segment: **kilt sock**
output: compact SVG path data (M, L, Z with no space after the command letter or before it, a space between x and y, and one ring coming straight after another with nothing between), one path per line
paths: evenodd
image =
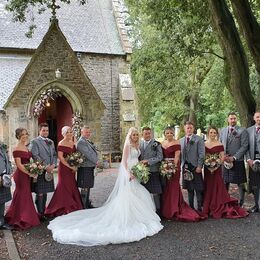
M188 199L189 205L193 210L194 208L194 190L188 190Z
M1 226L5 223L4 218L5 204L6 203L0 203L0 226Z
M240 199L239 204L241 206L242 206L244 202L245 193L245 189L244 184L240 184L239 186L238 184L239 197L239 201Z

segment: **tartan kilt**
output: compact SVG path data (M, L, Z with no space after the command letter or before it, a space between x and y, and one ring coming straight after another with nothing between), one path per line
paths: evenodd
M183 181L183 189L191 190L202 191L204 190L204 184L202 176L202 173L199 173L193 172L193 176L194 176L193 180L190 181L182 179Z
M94 171L95 167L79 167L77 173L77 186L81 188L93 188L94 186Z
M45 172L42 173L44 174L39 175L37 179L37 182L34 183L32 177L31 180L31 191L36 193L38 194L42 193L45 194L49 192L53 192L55 188L54 187L54 179L51 181L46 181L44 175L45 177Z
M254 172L251 168L250 166L249 169L249 186L251 189L255 187L260 188L260 172Z
M234 165L230 170L226 169L223 165L222 167L222 171L224 182L225 183L241 184L246 183L247 181L245 166L244 161L234 161L233 163Z
M9 188L4 187L0 187L0 204L2 204L11 200L12 196L11 195L11 189Z
M161 176L159 172L151 172L150 178L149 179L147 183L145 184L142 183L143 186L152 194L161 194L162 192L162 183Z

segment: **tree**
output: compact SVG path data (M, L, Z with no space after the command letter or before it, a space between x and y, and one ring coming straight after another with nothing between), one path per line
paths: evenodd
M149 0L138 0L140 10L150 16L150 22L156 25L159 30L167 32L170 38L182 49L182 53L186 53L192 55L206 52L218 56L224 56L225 68L224 73L226 80L226 85L235 101L241 118L242 124L246 126L250 124L252 115L256 108L256 103L249 85L249 68L245 48L242 43L232 14L228 5L228 0L220 0L196 1L188 0L184 1L176 0L167 0L163 1ZM247 43L252 45L248 48L255 56L253 60L258 71L259 52L258 54L259 46L258 42L259 35L252 37L253 33L258 32L258 27L257 20L252 11L252 6L258 7L254 0L250 3L246 0L233 0L231 2L239 24L243 27L244 34L248 36ZM213 31L216 34L223 53L219 55L212 51L211 46L214 46L214 36ZM182 30L176 30L178 22ZM188 45L186 41L187 37L189 40Z
M250 88L249 81L249 70L246 56L233 18L231 14L225 1L223 0L209 0L209 8L211 12L212 22L219 40L220 45L223 51L225 58L225 67L227 87L233 95L237 105L241 119L242 123L246 126L251 124L251 117L255 110L256 105Z

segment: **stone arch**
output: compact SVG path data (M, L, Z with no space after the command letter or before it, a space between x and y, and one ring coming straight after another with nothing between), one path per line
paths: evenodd
M84 108L82 100L78 94L74 90L73 92L73 87L60 81L56 80L54 80L46 83L39 87L38 89L31 98L27 106L27 115L28 117L32 117L32 108L34 105L36 101L39 96L40 92L51 87L54 87L60 90L63 95L67 98L70 103L72 107L73 113L78 112L82 115L84 114Z

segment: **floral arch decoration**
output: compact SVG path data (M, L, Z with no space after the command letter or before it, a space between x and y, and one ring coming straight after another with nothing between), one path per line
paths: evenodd
M44 109L46 107L50 100L54 100L58 97L62 96L60 89L56 88L47 88L49 89L42 90L39 95L39 97L36 101L33 107L32 108L32 112L34 117L39 117Z

